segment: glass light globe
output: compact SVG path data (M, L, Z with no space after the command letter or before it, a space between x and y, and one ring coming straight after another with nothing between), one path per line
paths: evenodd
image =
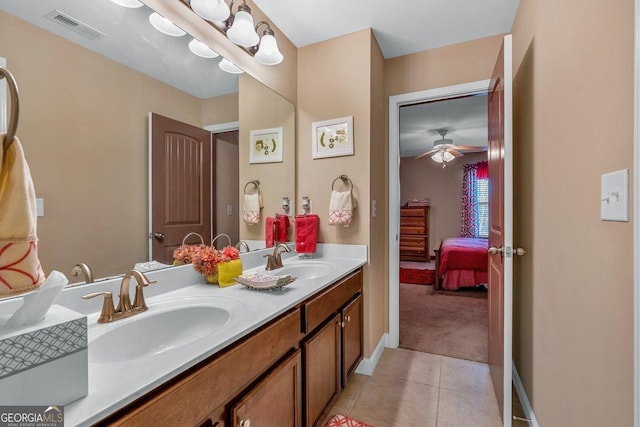
M198 56L205 58L215 58L220 55L214 51L210 48L204 43L194 38L189 44L189 48L191 52Z
M277 44L275 37L271 34L266 33L261 37L259 48L255 55L256 60L261 63L265 65L277 65L283 61L283 56L279 50Z
M194 12L204 19L214 22L223 22L230 16L230 9L224 0L191 0L190 5Z
M234 74L240 74L244 72L243 70L242 70L234 64L225 58L223 58L218 65L220 69L226 72Z
M187 34L168 19L155 12L153 12L149 17L149 21L155 29L167 35L178 37Z
M120 6L128 8L138 8L143 6L145 5L141 2L137 0L110 0L114 3Z
M246 5L241 5L239 10L234 17L233 23L227 32L227 36L234 44L244 47L251 47L257 45L260 39L254 28L254 24L253 19L250 13L250 9Z

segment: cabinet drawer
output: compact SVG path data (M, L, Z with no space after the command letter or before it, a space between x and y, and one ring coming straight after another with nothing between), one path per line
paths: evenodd
M400 221L400 225L403 226L419 226L424 227L426 222L424 217L402 217Z
M426 234L425 231L425 227L423 226L409 226L401 225L400 229L400 233L404 235L404 234L411 235L422 235Z
M400 250L419 250L424 251L426 248L426 237L414 236L400 236Z
M292 348L297 348L302 336L300 332L300 310L295 310L265 328L256 332L250 337L208 363L184 375L180 380L157 392L143 402L135 402L123 411L100 425L195 425L203 420L217 408L238 394L243 388L256 379Z
M423 217L424 219L425 213L425 209L422 207L418 207L412 208L408 207L404 207L402 208L401 209L401 217Z
M310 300L302 305L302 332L307 333L313 330L350 300L353 296L362 289L362 271L357 271Z

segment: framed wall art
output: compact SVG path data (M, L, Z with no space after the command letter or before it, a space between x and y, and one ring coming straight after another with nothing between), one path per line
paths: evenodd
M274 128L250 131L250 145L249 149L250 155L250 164L259 163L264 163L283 162L283 127Z
M342 156L350 155L354 155L353 134L353 116L317 122L312 122L312 151L313 159Z

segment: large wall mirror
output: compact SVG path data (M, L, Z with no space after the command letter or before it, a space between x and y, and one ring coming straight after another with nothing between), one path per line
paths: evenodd
M106 0L79 1L75 0L0 0L0 55L7 59L7 68L15 75L20 91L20 119L17 132L29 163L38 198L44 201L44 216L38 218L39 254L45 271L58 270L68 275L75 264L83 262L91 266L96 278L122 274L139 262L148 261L149 219L148 113L152 112L199 127L239 122L238 139L226 138L218 154L217 163L225 166L214 187L220 194L213 209L216 213L217 233L228 232L241 239L264 240L264 222L248 228L239 220L240 198L246 180L260 179L264 202L263 216L279 213L282 197L295 198L295 109L292 104L246 74L228 74L217 68L220 58L207 59L196 56L189 49L190 36L170 37L155 30L149 23L150 8L126 9ZM251 164L250 159L250 131L282 127L285 151L282 162ZM68 18L87 26L69 24Z

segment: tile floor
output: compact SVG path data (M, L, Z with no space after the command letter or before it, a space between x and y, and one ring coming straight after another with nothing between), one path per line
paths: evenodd
M493 389L487 364L403 349L392 349L386 348L372 377L355 374L332 408L330 415L342 414L378 427L501 427L502 423ZM514 427L525 426L528 423L514 423Z

